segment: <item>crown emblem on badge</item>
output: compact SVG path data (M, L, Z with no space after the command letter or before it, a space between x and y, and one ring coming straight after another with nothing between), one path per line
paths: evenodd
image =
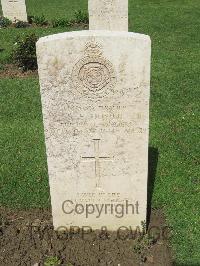
M95 56L101 56L102 54L101 48L102 49L100 45L94 42L90 42L86 44L85 49L85 54L88 56L92 56L90 57Z

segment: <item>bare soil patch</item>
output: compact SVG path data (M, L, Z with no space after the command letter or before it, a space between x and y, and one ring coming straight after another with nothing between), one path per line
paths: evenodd
M22 78L33 77L37 77L38 73L37 71L27 71L25 72L21 70L13 64L6 64L2 70L0 70L0 78Z
M149 245L144 244L143 241L139 242L133 238L130 233L124 235L120 233L117 236L116 232L95 232L88 234L83 234L84 230L78 233L70 234L65 232L61 233L54 232L52 224L52 219L50 210L42 210L16 211L1 207L0 210L0 265L9 266L31 266L35 265L40 266L45 265L45 261L51 257L56 257L61 261L59 265L82 266L95 266L99 265L103 266L110 265L120 266L153 265L160 266L158 265L167 266L172 265L168 240L162 237L157 238ZM160 210L152 211L149 227L156 226L158 233L158 228L162 229L165 223L164 216Z

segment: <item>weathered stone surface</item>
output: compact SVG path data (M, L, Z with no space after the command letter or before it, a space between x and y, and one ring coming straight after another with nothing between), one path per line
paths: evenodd
M1 3L3 12L3 16L8 18L12 21L14 22L17 21L27 21L27 16L26 9L25 0L1 0Z
M128 0L89 0L88 4L89 12L89 26L90 30L101 30L122 31L128 31Z
M37 43L37 51L41 91L42 105L49 176L54 227L57 229L61 226L90 226L94 229L98 229L104 226L111 230L116 230L121 226L140 226L142 221L146 220L148 154L150 71L150 56L151 46L149 37L141 34L121 32L97 31L83 31L79 32L64 33L41 38ZM86 208L93 214L86 213Z

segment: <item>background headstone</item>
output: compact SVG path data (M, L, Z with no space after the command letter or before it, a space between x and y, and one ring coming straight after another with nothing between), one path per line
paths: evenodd
M10 19L10 20L14 22L17 21L27 21L27 14L26 9L25 0L1 0L1 3L3 12L3 16Z
M92 30L101 30L122 31L128 31L128 0L89 0L88 4L89 10L89 29Z
M50 184L54 229L61 227L80 226L90 226L94 229L99 229L104 225L110 230L116 230L121 226L141 226L141 222L146 220L147 191L148 151L149 115L150 71L150 57L151 47L149 37L145 35L125 32L95 31L84 31L80 32L63 33L42 38L37 42L37 51L41 92L46 147ZM98 217L97 205L99 209L103 208L101 215ZM94 212L88 216L86 208ZM124 212L121 217L122 208Z

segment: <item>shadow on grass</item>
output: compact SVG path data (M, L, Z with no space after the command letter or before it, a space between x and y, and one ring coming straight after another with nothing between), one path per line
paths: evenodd
M148 186L147 202L147 228L148 228L150 220L151 212L151 207L152 197L154 189L154 185L155 181L157 167L159 154L158 149L153 147L149 147L149 152L148 169L148 183L147 188Z

